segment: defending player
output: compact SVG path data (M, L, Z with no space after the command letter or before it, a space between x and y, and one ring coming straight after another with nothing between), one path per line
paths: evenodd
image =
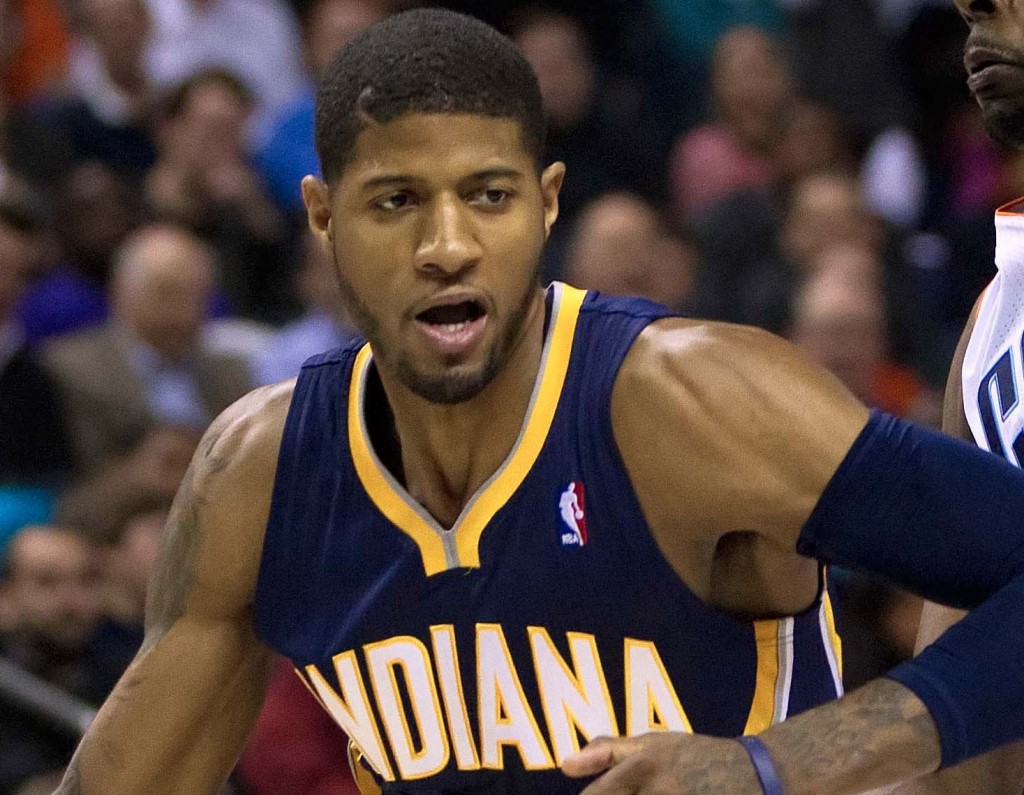
M996 215L997 246L996 251L997 276L978 301L958 347L947 386L943 430L997 454L1019 467L1024 461L1024 412L1019 399L1024 390L1024 220L1020 199L999 210ZM969 86L981 107L989 133L1002 144L1018 148L1024 145L1024 6L1004 0L976 2L957 0L957 7L971 29L964 56ZM979 792L1020 793L1024 788L1024 746L1013 745L917 783L900 792ZM931 603L925 605L917 647L923 649L963 616L962 612Z
M846 793L908 779L1024 735L1024 676L1007 663L1024 658L1024 585L1024 475L990 455L865 409L783 342L758 331L675 319L648 302L588 295L560 284L543 291L537 281L541 250L557 215L564 165L543 166L544 125L536 79L508 41L482 24L448 12L422 11L396 16L368 30L338 55L318 95L317 140L326 182L307 177L302 186L311 228L336 264L352 320L370 341L312 359L295 382L255 392L217 419L201 444L172 514L148 608L146 643L81 744L61 791L95 793L211 792L228 772L260 705L269 646L290 656L304 682L353 739L363 786L390 792L572 793L584 792ZM839 664L819 566L811 557L877 572L941 601L976 608L943 643L856 693L821 707L839 691Z

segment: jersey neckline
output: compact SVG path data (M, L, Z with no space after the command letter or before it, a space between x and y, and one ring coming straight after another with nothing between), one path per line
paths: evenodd
M405 489L382 463L370 443L365 416L365 390L373 358L369 342L358 351L353 368L348 401L348 441L355 470L368 497L388 520L415 542L420 551L427 576L456 568L480 568L479 544L482 534L493 517L518 489L540 454L556 412L568 369L577 322L586 292L555 281L552 285L552 313L532 394L523 423L513 448L499 467L472 496L450 529L446 529Z

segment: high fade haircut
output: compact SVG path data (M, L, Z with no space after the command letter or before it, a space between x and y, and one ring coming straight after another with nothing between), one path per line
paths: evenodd
M514 120L520 124L523 144L540 169L545 146L546 126L539 86L531 67L509 40L492 27L471 17L443 9L417 9L390 17L363 31L337 53L326 71L316 96L315 143L325 181L331 186L339 178L351 157L358 134L372 123L385 124L407 113L448 114L464 113Z

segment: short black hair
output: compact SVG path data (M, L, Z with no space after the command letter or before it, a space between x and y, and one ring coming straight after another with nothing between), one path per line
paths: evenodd
M520 124L525 148L540 167L545 145L546 125L537 77L511 41L492 27L471 17L443 9L417 9L392 16L363 31L337 53L325 73L316 98L315 141L325 182L332 185L348 164L358 134L371 122L385 124L406 113L471 114L515 120Z

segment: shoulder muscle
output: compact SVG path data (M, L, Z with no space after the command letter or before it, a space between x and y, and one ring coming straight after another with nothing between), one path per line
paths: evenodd
M805 361L789 343L760 330L726 324L671 320L655 322L641 334L627 357L613 391L612 410L614 433L634 483L652 493L652 511L669 513L663 519L686 517L691 532L713 540L736 530L751 530L794 539L827 483L866 422L868 411L829 375Z

